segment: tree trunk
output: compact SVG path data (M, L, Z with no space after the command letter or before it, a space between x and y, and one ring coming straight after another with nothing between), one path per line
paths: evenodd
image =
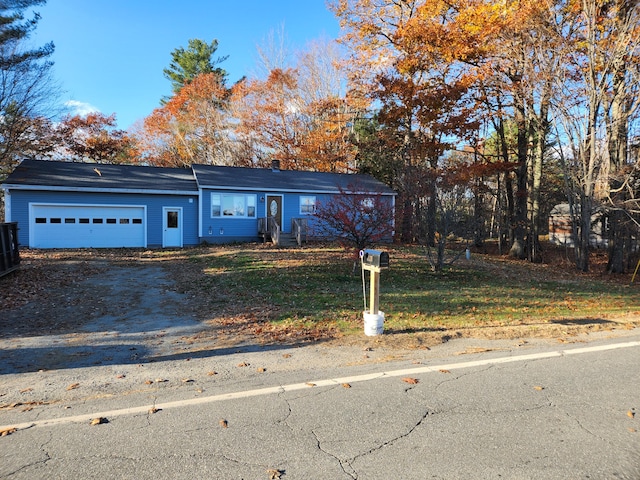
M478 177L474 184L474 202L473 225L473 244L477 247L482 247L485 235L484 230L484 205L482 197L480 193L480 184L484 180Z
M625 213L619 210L615 209L608 214L608 226L609 228L607 237L608 243L608 256L607 271L610 273L624 273L626 269L625 266L625 255L627 248L628 229L625 226Z
M426 223L426 243L430 246L435 246L436 242L437 220L437 197L436 186L434 182L429 182L431 183L425 217Z
M409 243L413 241L413 204L411 199L406 195L403 204L402 212L401 233L401 240L405 243Z
M529 209L528 213L529 221L529 231L528 252L530 261L536 263L542 262L541 246L539 241L540 219L540 200L544 157L546 149L549 126L549 122L548 118L551 98L551 86L547 84L540 102L540 110L534 124L533 140L535 144L530 171L528 192L529 200Z
M591 230L592 202L592 198L586 195L582 195L580 208L578 237L578 241L576 247L576 267L583 272L589 272L589 267L590 238Z
M626 76L627 72L626 57L619 54L614 60L612 97L609 105L606 125L607 129L607 142L609 157L609 172L610 176L609 185L610 189L614 190L621 187L613 176L617 174L627 162L628 129L629 117L627 95L627 83ZM607 269L608 273L623 273L625 269L625 257L626 251L625 244L626 232L624 226L624 213L614 208L609 216L608 249L609 255ZM625 23L625 18L629 13L630 3L619 0L618 21ZM627 199L624 190L614 194L614 204L621 204Z
M517 139L518 161L519 165L516 171L516 183L517 189L515 199L515 212L512 226L514 234L513 242L509 254L510 256L522 259L526 258L525 242L527 219L527 186L528 170L527 166L528 152L528 147L527 142L528 138L526 125L525 106L521 101L517 101L518 105L515 111L515 120L517 127Z

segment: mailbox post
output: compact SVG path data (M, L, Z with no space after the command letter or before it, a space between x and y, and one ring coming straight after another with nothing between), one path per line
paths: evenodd
M365 329L365 334L370 335L376 335L383 332L384 313L379 311L380 270L389 268L389 256L387 252L368 249L361 251L361 255L362 269L370 271L370 291L369 312L364 311ZM369 324L373 322L373 327ZM363 283L364 281L364 272L363 274Z

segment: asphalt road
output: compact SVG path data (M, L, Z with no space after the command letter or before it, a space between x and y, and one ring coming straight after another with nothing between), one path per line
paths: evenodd
M42 401L0 408L0 430L18 427L13 433L0 438L0 478L21 479L473 479L640 479L640 331L634 330L566 345L551 341L481 343L462 339L439 347L395 357L388 352L360 352L316 346L289 350L242 351L214 358L208 357L143 365L115 365L55 371L0 375L0 400L32 397L39 388ZM139 388L111 388L124 379L134 379ZM105 423L91 425L91 419L102 417Z

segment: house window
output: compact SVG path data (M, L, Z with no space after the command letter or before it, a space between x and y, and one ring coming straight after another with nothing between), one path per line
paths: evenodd
M316 210L316 196L300 196L300 215L311 215L315 214Z
M211 217L221 217L256 218L256 195L232 194L227 195L219 194L211 194Z
M211 212L211 216L214 217L219 217L221 214L221 195L216 194L212 194L211 197L211 205L212 203Z
M362 199L361 204L363 210L368 212L372 211L375 205L374 199L370 197Z

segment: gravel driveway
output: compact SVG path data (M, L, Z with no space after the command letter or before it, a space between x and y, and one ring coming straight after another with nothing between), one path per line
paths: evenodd
M124 265L111 264L96 268L92 274L72 285L54 287L48 292L46 301L32 301L22 306L3 311L2 328L0 332L0 374L115 364L122 364L157 361L189 354L189 338L203 330L203 325L196 317L196 305L186 296L172 290L173 283L167 270L157 265L132 264Z

